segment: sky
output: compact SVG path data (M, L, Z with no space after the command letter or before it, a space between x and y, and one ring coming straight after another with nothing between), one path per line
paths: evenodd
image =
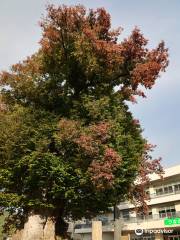
M11 65L20 61L32 54L39 48L39 42L41 35L41 31L38 23L45 11L45 7L48 3L72 5L82 4L88 8L104 7L111 14L112 24L113 27L121 26L125 29L122 34L122 38L127 37L135 26L139 27L149 41L149 47L154 48L161 40L165 41L166 45L169 49L169 57L170 63L166 73L163 73L152 90L146 92L147 98L138 100L138 104L131 104L130 108L135 118L139 119L144 130L143 135L153 144L157 145L152 157L162 157L162 166L168 167L180 164L179 149L180 151L180 58L180 1L178 0L102 0L83 0L79 1L75 0L54 0L50 1L42 0L0 0L0 70L8 70Z

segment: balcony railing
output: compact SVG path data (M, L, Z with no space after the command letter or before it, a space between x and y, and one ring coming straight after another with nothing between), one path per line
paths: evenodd
M75 227L75 229L82 229L87 228L85 229L90 228L92 228L92 221L87 222L89 223L76 224ZM102 221L102 227L111 226L113 226L114 222L114 221L109 219L105 220L104 219L100 221Z
M173 218L180 217L180 212L167 212L169 213L159 214L154 214L149 216L133 217L129 216L131 217L124 219L121 220L125 223L138 223L142 222L149 221L159 220L167 218Z
M150 215L152 216L136 217L130 217L126 219L121 219L122 224L135 223L140 223L148 221L151 221L162 220L166 218L173 218L180 217L180 212L173 212L171 216L167 216L163 217L158 214ZM80 224L75 224L75 230L78 229L91 229L92 227L92 223L90 220L89 222ZM106 220L102 219L102 225L106 230L106 227L110 226L114 226L114 221L107 218ZM101 220L100 218L99 220Z

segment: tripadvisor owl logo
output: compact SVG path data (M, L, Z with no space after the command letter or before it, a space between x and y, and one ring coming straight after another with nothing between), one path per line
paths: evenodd
M141 236L143 233L143 229L135 229L135 233L137 236Z

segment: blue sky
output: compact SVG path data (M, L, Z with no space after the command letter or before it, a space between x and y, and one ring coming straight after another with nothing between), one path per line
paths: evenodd
M166 73L161 76L152 90L147 92L147 99L139 99L138 104L129 106L135 117L139 119L144 130L144 135L152 143L157 145L153 155L156 157L160 156L163 158L162 163L164 167L180 164L179 152L180 144L180 53L180 0L151 0L147 1L143 0L94 0L88 1L84 0L80 1L72 0L68 0L64 1L58 0L47 1L43 0L33 0L29 1L19 0L0 0L0 70L7 70L11 64L15 63L38 50L38 43L41 33L38 22L45 11L45 6L48 2L58 4L83 4L88 8L105 7L110 13L112 17L112 23L113 27L122 26L124 30L122 38L128 35L135 26L138 26L149 40L149 46L154 47L163 39L169 49L170 57L170 64Z

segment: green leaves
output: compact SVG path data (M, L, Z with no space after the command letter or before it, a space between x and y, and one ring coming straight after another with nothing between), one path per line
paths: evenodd
M143 152L144 142L141 136L141 130L139 125L134 124L132 116L124 102L114 96L97 99L93 97L84 95L81 102L75 100L70 103L75 106L71 111L71 119L63 117L58 114L53 114L44 110L16 105L10 111L1 113L1 128L3 135L1 142L1 166L0 170L1 174L0 180L5 200L7 192L7 202L9 202L8 193L15 193L20 199L19 205L23 208L33 209L41 208L46 209L54 209L59 208L59 204L63 203L65 214L73 216L75 218L82 216L87 213L92 215L100 211L104 210L119 199L125 196L132 183L137 175L139 162ZM106 195L107 204L101 204ZM91 199L91 205L87 202ZM80 210L77 206L82 205ZM13 204L14 200L8 204Z
M17 195L18 194L9 193L5 193L5 191L1 191L3 192L0 192L0 206L6 207L6 208L10 207L8 208L14 207L14 208L16 207L17 208L21 206L21 201L22 197Z

